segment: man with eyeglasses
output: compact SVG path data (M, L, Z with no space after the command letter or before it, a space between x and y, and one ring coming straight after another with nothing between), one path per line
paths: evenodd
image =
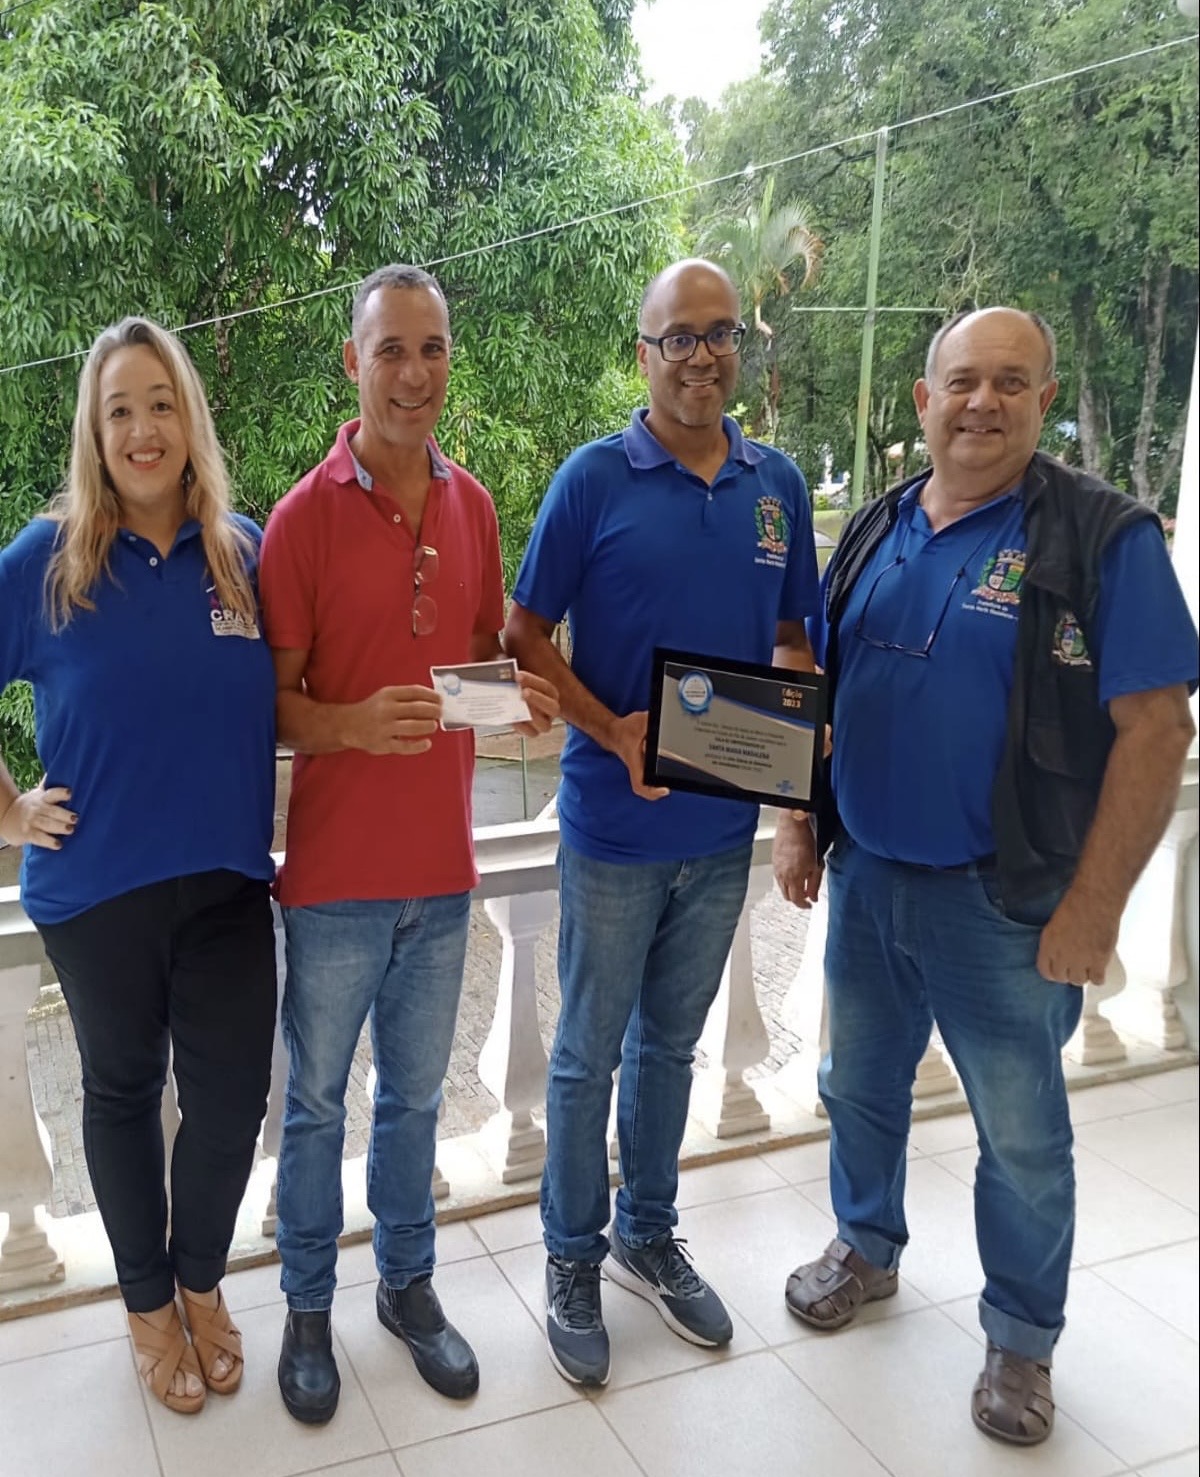
M1054 335L1037 315L996 307L959 316L936 334L914 396L932 466L853 516L825 573L823 612L812 633L828 676L833 732L831 801L816 827L780 832L775 869L785 896L806 907L819 890L823 854L829 880L829 933L825 962L830 1046L818 1078L831 1126L830 1188L838 1235L819 1258L796 1269L786 1283L786 1305L809 1326L830 1331L849 1324L864 1303L893 1296L907 1232L903 1204L912 1079L936 1022L974 1114L980 1152L975 1181L976 1240L986 1280L978 1309L988 1348L970 1411L986 1435L1024 1446L1045 1440L1053 1426L1051 1355L1062 1328L1075 1215L1072 1134L1060 1053L1079 1022L1085 983L1105 980L1126 899L1172 815L1193 727L1187 699L1197 680L1196 634L1154 513L1127 496L1037 450L1044 417L1056 393Z
M673 1331L698 1346L719 1347L732 1338L732 1322L719 1296L696 1271L675 1232L678 1157L686 1123L694 1050L722 973L745 896L758 808L752 805L650 788L643 780L652 650L664 644L722 657L813 669L803 620L817 609L817 579L809 500L801 473L782 453L747 440L724 410L736 387L744 328L735 289L722 269L694 259L671 266L649 284L642 303L637 358L650 398L624 431L580 448L559 469L542 505L515 589L505 645L527 667L555 683L569 727L558 800L560 835L559 1021L550 1064L547 1105L547 1157L542 1189L547 1341L552 1362L570 1382L599 1387L609 1379L610 1351L601 1308L600 1273L650 1301ZM617 1123L622 1181L611 1230L607 1130L613 1071L620 1066ZM558 654L551 636L563 614L570 614L571 667Z
M478 1386L478 1365L466 1340L446 1321L431 1280L435 1259L433 1177L438 1112L461 992L471 890L477 882L471 830L472 735L439 730L441 698L430 686L430 668L501 656L502 576L496 514L487 490L442 454L433 435L447 392L451 341L446 302L435 279L417 268L391 265L368 276L355 295L343 366L358 389L360 418L341 426L330 454L279 502L268 521L260 567L265 626L276 659L279 739L295 751L285 858L277 886L286 928L287 971L281 1018L291 1061L279 1164L277 1240L288 1307L278 1374L283 1401L294 1418L313 1425L333 1417L341 1387L330 1339L338 1235L342 1229L341 1168L347 1082L360 1031L369 1018L377 1081L367 1171L367 1199L376 1222L377 1317L410 1348L420 1377L445 1396L467 1398ZM532 733L545 732L558 707L549 683L521 673Z

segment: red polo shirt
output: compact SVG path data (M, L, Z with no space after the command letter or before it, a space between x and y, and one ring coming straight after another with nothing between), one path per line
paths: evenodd
M463 469L447 461L430 439L432 476L419 541L438 550L437 578L425 588L437 604L437 628L428 636L412 635L414 534L352 454L349 443L360 422L343 425L327 458L280 500L268 520L260 561L260 587L267 637L272 648L308 651L305 681L307 692L320 703L355 703L387 685L430 684L430 666L465 662L473 633L495 634L505 623L497 516L489 493ZM474 759L473 734L438 732L423 754L372 756L358 750L295 756L284 867L278 881L278 899L288 907L342 900L436 896L468 890L478 882L472 843L471 794Z

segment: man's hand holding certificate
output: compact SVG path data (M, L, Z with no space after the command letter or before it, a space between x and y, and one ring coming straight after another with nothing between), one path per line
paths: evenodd
M532 722L531 713L518 678L516 662L510 658L484 662L431 668L432 685L442 698L442 726L447 732L471 728L491 728L515 726Z

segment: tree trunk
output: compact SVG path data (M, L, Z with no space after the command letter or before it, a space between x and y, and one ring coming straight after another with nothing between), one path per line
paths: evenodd
M1178 492L1178 482L1182 464L1189 410L1186 402L1179 413L1176 425L1169 439L1166 451L1158 465L1154 501L1154 506L1161 510L1167 501L1166 494L1170 491Z
M1139 305L1144 318L1145 357L1141 411L1138 419L1130 468L1134 494L1139 501L1153 507L1157 506L1158 491L1153 484L1149 465L1156 407L1162 370L1166 311L1170 284L1171 264L1164 251L1156 258L1148 258L1144 271Z
M1097 398L1097 388L1093 375L1095 362L1096 330L1093 295L1090 288L1083 288L1076 296L1072 306L1075 331L1078 383L1077 431L1083 471L1102 477L1107 471L1105 449L1106 445Z

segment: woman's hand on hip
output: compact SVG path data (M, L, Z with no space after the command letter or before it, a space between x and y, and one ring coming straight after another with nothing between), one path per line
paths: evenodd
M16 797L0 817L0 839L14 846L33 845L56 850L61 848L63 839L73 834L79 817L67 807L71 797L69 790L63 787L47 788L44 776L35 788Z

